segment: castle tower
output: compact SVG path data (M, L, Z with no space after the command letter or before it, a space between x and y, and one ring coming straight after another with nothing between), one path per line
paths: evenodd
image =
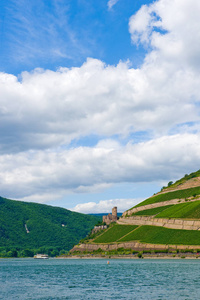
M117 221L117 207L113 207L112 210L112 219L114 222Z
M116 222L117 220L117 207L113 207L112 210L112 215L110 214L103 216L103 222L104 222L108 225L113 222Z

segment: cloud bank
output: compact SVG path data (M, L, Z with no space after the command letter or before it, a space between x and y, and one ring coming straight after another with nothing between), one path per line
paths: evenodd
M26 200L33 200L33 196L38 194L42 196L47 200L54 195L61 196L68 192L84 193L101 191L110 185L122 182L149 182L153 181L166 180L180 174L190 169L196 170L196 166L200 164L200 136L192 134L181 134L183 135L166 136L146 142L135 144L129 143L125 146L112 147L112 145L105 147L106 141L101 146L101 142L94 147L80 147L73 149L58 151L28 151L15 154L6 154L0 156L0 189L3 194L8 192L11 197L23 198Z
M91 202L76 205L73 209L73 210L77 212L88 213L109 213L111 212L113 207L116 206L117 206L118 212L123 212L128 209L129 209L138 203L142 201L142 199L111 199L109 200L99 201L99 203Z
M129 30L132 42L147 48L147 54L140 68L134 69L129 62L120 62L117 66L107 65L99 60L90 58L80 67L68 68L60 68L56 71L37 69L31 72L24 72L19 77L4 73L0 73L0 132L1 136L0 151L0 188L3 195L27 200L44 201L48 199L62 197L67 193L83 193L102 190L111 185L123 182L149 182L157 180L167 180L197 169L200 162L199 107L200 95L200 74L199 69L200 55L199 20L200 4L194 0L161 0L149 5L144 5L129 21ZM92 135L97 136L96 146L81 145L72 147L74 141L79 141ZM146 133L147 139L138 143L136 137ZM117 1L109 1L111 8ZM84 204L81 209L85 209Z
M89 59L81 68L61 69L56 72L38 69L31 73L22 73L20 82L15 76L7 74L0 74L0 121L1 139L0 152L2 153L22 151L32 149L50 148L68 144L75 139L93 134L100 136L110 137L114 135L127 136L133 132L144 131L151 131L156 135L167 133L180 125L190 122L195 122L199 120L199 108L198 104L200 96L199 85L200 79L198 74L187 69L183 70L172 64L163 65L152 62L145 62L141 69L132 69L125 63L119 63L118 67L106 66L101 60Z

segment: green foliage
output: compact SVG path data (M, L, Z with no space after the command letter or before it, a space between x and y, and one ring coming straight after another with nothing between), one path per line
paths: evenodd
M29 249L24 249L26 250L22 250L20 254L21 257L33 257L34 255L34 251Z
M46 205L10 200L0 197L0 247L17 247L22 250L25 249L37 249L40 247L52 247L52 256L56 253L55 247L59 247L58 254L61 249L70 250L74 244L78 243L80 239L85 237L99 220L99 217L91 216L69 211L63 208L53 207ZM26 225L29 232L28 234L24 225Z
M147 199L144 201L135 206L136 207L138 207L146 205L160 202L167 201L174 199L186 199L184 198L192 197L194 194L199 195L200 195L200 187L194 187L196 188L192 188L181 190L179 190L162 194L159 194Z
M163 206L151 209L140 211L137 212L132 214L132 216L136 215L147 216L151 216L156 215L161 212L174 205L169 205L167 206Z
M161 190L169 188L171 189L172 188L176 188L187 181L193 178L200 177L200 170L197 171L192 173L188 175L189 174L184 174L186 175L182 178L178 180L174 183L172 182L174 181L171 181L169 182L167 187L163 187Z
M200 231L190 230L186 230L170 229L162 227L143 225L145 226L141 226L137 229L119 240L120 242L139 241L143 243L163 244L180 245L199 245L200 243Z
M160 213L155 217L157 218L190 218L195 219L195 218L199 219L200 217L200 201L196 201L194 202L190 202L178 204L174 205Z
M181 184L182 184L190 179L198 177L200 177L200 170L199 170L195 172L192 172L192 173L188 175L189 174L184 174L186 175L182 178L176 181L171 187L176 187L180 185Z
M105 231L107 230L107 228L105 229L101 229L95 233L92 233L92 229L90 232L85 238L80 240L80 243L86 243L90 241L92 240L90 239L95 239ZM111 224L107 227L112 226L113 226L113 224ZM104 223L100 225L105 225ZM96 226L98 226L97 224Z
M107 250L105 251L100 248L97 250L93 250L92 252L88 252L93 255L99 254L103 256L109 256L114 255L118 256L123 255L133 255L138 253L139 252L131 249L127 249L122 247L117 249Z
M6 255L8 257L15 257L15 259L18 255L18 252L15 250L11 250L7 252ZM4 254L4 256L5 256L5 255Z
M60 255L67 255L69 251L68 251L65 249L60 249L60 247L41 247L37 249L24 249L8 247L1 247L0 250L0 256L1 258L20 257L32 257L35 255L39 253L42 254L46 254L50 257L54 257Z
M131 225L120 225L116 224L110 228L101 235L95 239L94 240L95 243L108 243L115 242L120 238L138 227L139 226Z
M139 252L138 254L138 258L143 258L143 252Z
M156 250L154 250L155 254L162 253L168 253L170 251L168 249L158 250L154 249Z

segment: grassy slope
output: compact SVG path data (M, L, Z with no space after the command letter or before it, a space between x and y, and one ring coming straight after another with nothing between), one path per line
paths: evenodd
M169 218L196 219L200 219L200 201L196 201L194 202L189 202L173 205L164 206L151 209L147 210L140 211L132 214L132 216L138 215L143 216L154 216L157 218Z
M188 175L187 173L183 178L182 178L178 180L174 183L171 185L170 184L170 188L176 188L180 185L193 178L200 177L200 170L197 171L192 173ZM163 189L166 190L167 190L167 188Z
M119 225L117 224L110 228L100 236L95 239L94 242L97 243L108 243L115 242L120 238L130 232L136 228L138 227L134 225Z
M195 231L171 229L161 227L151 226L139 226L141 227L133 226L135 228L131 230L126 229L129 225L114 225L113 227L94 240L94 242L99 243L124 242L133 241L139 241L144 243L163 244L168 244L175 245L173 244L192 245L200 245L200 231ZM131 214L134 215L153 216L163 218L187 218L200 219L200 201L196 201L194 202L188 202L180 204L172 205L165 206L142 211ZM165 187L165 193L156 195L150 198L135 206L137 207L149 204L157 203L165 201L169 201L173 199L186 199L190 197L195 197L196 195L200 195L200 187L186 188L188 189L174 191L170 191L171 188L175 188L184 183L191 178L200 177L200 170L198 171L187 175L170 186L169 190Z
M38 248L44 246L55 247L60 247L67 250L72 248L81 238L85 237L93 226L98 222L99 218L69 211L65 209L46 205L9 200L0 197L0 247L9 246L18 247L22 249L25 248ZM30 233L26 234L25 225L26 223ZM66 225L63 228L62 224Z
M173 191L175 192L170 192L153 196L154 197L149 198L135 206L136 207L138 207L146 205L160 202L167 201L174 199L183 199L197 195L200 195L200 187L194 187L196 188L191 188L183 190Z
M198 231L181 230L164 228L163 227L149 226L144 225L140 227L126 236L127 237L122 237L118 242L139 241L145 243L161 244L182 245L200 245L200 232Z
M151 209L140 211L137 212L132 214L131 216L139 215L140 216L151 216L156 215L161 212L173 206L174 205L169 205L167 206L163 206Z
M164 227L149 226L145 225L140 227L132 225L120 225L116 224L111 228L101 235L101 236L94 240L95 243L104 243L121 242L138 241L143 243L162 244L181 245L200 245L200 231L196 231L182 230L163 228Z
M184 218L199 219L200 217L200 201L196 201L194 202L190 202L173 205L173 206L160 213L157 216L156 214L156 218Z
M182 178L178 180L174 183L168 187L165 187L163 191L165 191L165 193L163 194L159 194L147 199L144 201L135 206L136 207L142 206L144 205L151 204L164 201L168 201L168 200L184 198L190 197L194 195L200 195L200 187L190 188L183 190L179 190L172 192L170 192L171 189L176 188L183 184L189 180L193 178L200 177L200 170L197 171L192 173L188 175L187 174Z

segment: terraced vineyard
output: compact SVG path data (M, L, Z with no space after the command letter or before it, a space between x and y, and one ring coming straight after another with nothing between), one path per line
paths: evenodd
M177 218L196 219L200 219L200 201L196 201L194 202L185 203L174 205L172 206L167 209L156 215L157 218L172 218L176 219Z
M196 245L200 245L200 231L180 230L164 228L160 227L150 226L131 226L135 228L133 229L130 227L128 230L128 225L118 225L116 224L110 229L104 233L100 237L93 241L93 242L97 243L101 243L124 242L136 241L144 243L163 244L173 244L171 245L177 244ZM116 236L113 239L113 233Z
M172 192L168 192L161 194L156 195L142 202L135 206L136 207L152 204L160 202L167 201L175 199L186 199L190 197L195 197L198 195L200 195L200 187L194 187L196 188L191 188L183 190L174 191Z
M179 180L174 184L170 184L169 188L166 188L157 194L149 198L127 211L123 213L122 217L117 221L118 224L113 225L99 236L89 242L90 248L95 247L111 247L119 247L130 248L134 250L140 249L179 249L187 249L193 247L193 249L200 249L200 170L190 174ZM85 249L89 249L88 244ZM82 250L85 247L82 244Z
M123 242L129 242L135 240L144 243L162 244L181 245L200 245L200 232L198 231L180 230L164 228L160 227L150 226L140 226L138 229L123 237L118 241Z
M122 237L131 232L137 228L137 226L129 225L119 225L117 224L110 228L100 236L95 239L94 238L94 242L99 243L108 243L115 242L121 238Z
M146 216L151 216L156 215L161 212L164 211L169 208L173 206L174 205L170 205L166 206L163 206L150 209L139 211L135 213L134 212L131 216L137 215Z

